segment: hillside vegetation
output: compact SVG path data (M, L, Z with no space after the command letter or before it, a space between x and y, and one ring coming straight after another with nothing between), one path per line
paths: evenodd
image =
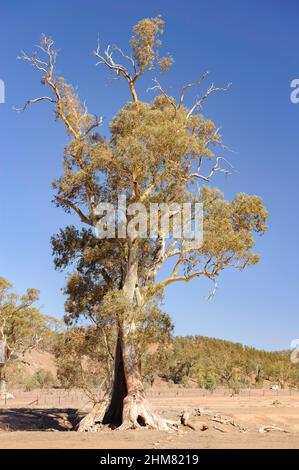
M218 387L228 387L236 393L242 388L268 387L272 384L278 384L281 388L290 387L299 387L299 364L293 364L290 359L290 351L270 352L260 350L237 343L219 339L202 336L173 336L162 348L154 344L149 349L144 366L144 378L148 386L161 383L186 387L198 387L212 390ZM52 333L51 340L41 343L39 351L32 351L26 355L26 360L21 364L14 366L14 373L10 374L11 380L11 385L21 385L28 389L46 386L56 386L69 388L78 387L83 389L91 395L93 390L106 387L105 377L113 363L113 354L107 353L102 342L97 339L97 335L91 334L92 328L72 328L63 333Z
M245 346L239 343L201 336L193 336L181 337L174 337L170 355L167 352L167 361L161 371L166 380L191 386L190 379L202 388L213 389L219 386L227 386L236 390L240 388L249 387L261 387L273 382L283 388L287 386L299 386L299 365L291 363L289 351L273 352L268 352Z

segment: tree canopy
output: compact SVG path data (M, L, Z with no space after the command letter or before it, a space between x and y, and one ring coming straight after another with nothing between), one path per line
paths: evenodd
M59 269L71 268L73 272L69 275L66 290L66 321L71 323L84 316L103 329L113 327L117 330L125 377L126 389L123 393L132 399L144 396L140 370L142 351L149 324L155 325L156 332L165 319L153 306L162 298L164 289L170 284L177 282L187 282L205 277L216 285L218 277L227 266L241 269L257 263L259 257L254 253L255 234L263 234L266 229L267 212L260 197L253 195L239 194L231 201L226 200L219 190L209 186L215 173L230 173L232 164L223 156L224 147L219 129L212 121L204 117L203 106L207 98L213 93L227 90L230 86L218 87L211 85L201 92L207 73L202 74L195 82L184 84L177 98L170 95L155 77L148 102L139 100L136 88L146 74L165 72L173 63L173 57L160 55L162 34L164 30L164 22L161 17L142 19L133 29L133 35L130 41L131 53L127 54L118 47L108 47L102 52L99 42L94 52L97 65L103 65L118 78L123 78L128 84L131 100L121 108L111 121L109 138L105 139L100 133L102 118L89 112L72 86L56 73L57 52L51 37L43 36L37 53L30 55L22 53L21 57L41 73L42 83L51 94L29 100L21 110L39 101L47 101L53 105L55 117L64 124L69 140L64 150L62 175L53 182L55 204L69 213L75 213L79 220L78 226L65 226L52 240L55 266ZM160 227L155 237L133 237L99 239L95 230L100 219L97 208L101 202L116 205L120 194L126 196L127 204L142 203L147 208L152 204L180 204L201 200L204 210L203 219L204 239L200 247L189 246L185 240L167 236ZM140 412L144 420L163 428L165 424L143 408ZM158 276L161 267L168 260L172 261L172 271L164 279ZM185 94L195 92L201 93L190 107L185 104ZM111 409L113 398L106 399ZM194 213L188 222L194 223Z
M31 288L27 290L26 294L20 296L11 290L13 286L4 278L0 276L0 348L1 356L0 367L1 395L5 395L6 391L6 376L4 370L11 361L23 359L25 352L37 346L43 338L48 330L47 318L36 308L32 306L39 299L39 290Z

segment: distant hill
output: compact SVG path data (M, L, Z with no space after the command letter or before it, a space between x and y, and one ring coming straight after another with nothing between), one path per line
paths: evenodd
M269 352L220 339L201 336L175 336L169 346L164 352L158 351L154 344L149 349L150 359L145 360L143 369L146 380L151 384L176 384L187 387L195 386L208 389L212 389L221 386L230 387L236 391L240 388L251 387L269 387L276 383L280 388L291 387L299 387L299 364L293 364L290 359L290 351ZM8 376L10 385L16 385L39 386L36 382L36 376L42 374L49 373L50 383L58 385L57 378L57 368L54 354L48 344L44 350L34 350L27 352L22 362L11 365Z
M13 362L9 366L7 375L9 386L17 386L21 385L30 388L37 388L41 385L37 380L35 384L34 378L40 374L40 370L46 376L50 377L49 386L55 385L57 370L54 354L50 352L39 350L31 350L26 352L22 361Z
M240 344L220 339L201 336L175 336L170 354L168 353L162 369L162 375L166 380L184 384L188 386L190 379L203 388L213 388L222 385L237 388L252 386L269 386L274 383L282 387L299 386L299 364L295 365L291 362L290 351L268 352Z

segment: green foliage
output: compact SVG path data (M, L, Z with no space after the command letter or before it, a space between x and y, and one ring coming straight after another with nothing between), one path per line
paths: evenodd
M46 333L42 336L41 340L38 344L38 348L42 351L48 352L52 354L55 354L56 349L60 341L61 336L64 332L65 328L64 322L55 318L51 317L46 317Z
M57 376L62 386L66 388L81 388L93 399L97 396L100 389L109 389L112 377L117 330L109 312L119 316L123 314L123 307L127 305L127 301L117 290L114 294L110 293L105 300L103 307L106 311L108 321L97 322L97 326L81 328L75 327L69 329L59 337L59 341L55 349L55 356L58 369ZM143 324L132 337L128 337L128 341L137 341L140 346L140 359L143 365L142 370L143 378L147 384L152 385L159 369L165 361L173 327L169 317L158 308L156 304L152 303L147 305L146 313L140 314L136 319Z
M262 351L236 343L217 339L198 336L190 336L188 337L174 337L171 350L167 352L167 361L159 363L158 373L168 381L172 381L177 384L184 384L187 380L194 379L199 387L212 390L219 386L229 387L236 394L241 388L254 387L262 387L265 379L282 387L288 385L299 386L299 365L291 362L289 352L270 352Z
M98 394L99 389L107 389L110 383L113 365L113 349L115 345L115 338L110 329L102 328L103 329L88 327L90 328L72 328L68 330L61 336L55 352L57 367L57 377L62 387L67 388L82 388L93 400Z
M193 386L190 383L189 378L187 376L183 376L181 380L181 382L184 388L190 388Z
M134 35L131 39L131 45L133 53L133 56L142 73L147 68L152 68L155 64L156 60L163 70L167 69L171 66L173 61L169 58L166 57L159 59L158 50L161 45L161 41L159 39L159 35L163 34L164 22L161 17L157 17L153 18L147 18L142 20L136 25L133 28Z
M202 196L205 208L204 227L204 245L199 249L186 250L179 240L173 250L164 248L161 256L160 238L139 240L131 247L129 239L112 239L98 240L93 230L98 220L96 209L100 201L116 204L119 194L126 194L127 203L142 202L147 208L150 203L169 202L174 203L195 202L198 182L210 183L210 177L202 175L203 166L216 158L222 139L215 124L202 114L202 103L212 91L220 90L212 87L192 108L184 104L184 94L196 86L200 86L204 76L195 83L186 85L177 99L168 95L158 83L154 88L158 95L147 102L138 101L135 86L137 81L156 66L166 70L173 61L169 56L160 57L159 52L161 45L160 37L164 30L164 20L159 17L141 19L133 28L133 35L130 42L132 54L128 55L118 48L101 54L99 46L95 52L98 62L125 79L128 83L133 100L124 105L110 122L110 138L106 139L94 131L101 121L89 114L71 85L56 74L56 52L51 38L42 37L41 50L47 55L48 67L41 69L36 55L22 57L43 73L43 81L54 95L54 105L57 118L63 122L71 139L64 152L63 165L63 175L54 181L55 203L67 212L75 212L79 219L87 228L65 227L52 240L55 265L59 270L70 266L75 269L69 277L67 287L66 319L70 324L82 316L98 321L102 311L102 302L108 291L121 290L129 268L128 257L133 248L137 252L138 266L138 284L142 297L147 301L162 293L164 288L172 282L185 281L204 276L213 281L228 265L241 269L259 260L254 251L254 232L261 234L265 233L267 213L260 198L243 194L237 195L232 202L226 201L221 193L214 189L202 188ZM175 252L179 258L175 258L176 274L160 282L156 281L160 266ZM113 59L112 53L119 53L128 63L128 67ZM211 174L221 170L218 159L213 164Z
M240 382L236 381L232 381L230 384L230 389L232 390L233 394L234 394L236 395L240 393L241 386Z
M55 386L55 379L51 371L40 368L39 370L35 372L34 377L39 385L40 388L44 388L53 386L54 384Z
M50 388L56 385L56 381L51 371L40 368L30 377L25 380L25 389L26 391L30 391L36 389Z
M25 295L20 296L11 291L12 286L5 278L0 278L0 339L5 344L4 359L5 363L21 357L25 352L38 344L48 332L47 324L48 318L39 312L39 311L31 305L39 299L39 293L37 289L28 289Z
M230 360L230 352L223 368L221 353L209 359L206 345L202 346L200 339L184 340L176 339L171 350L169 365L165 364L165 350L172 328L169 318L158 307L165 288L173 282L186 282L204 277L215 283L222 271L230 266L239 269L256 264L259 258L254 251L256 233L262 235L266 230L267 213L259 196L240 194L228 202L219 190L208 187L215 172L229 172L219 165L227 160L218 156L219 149L223 152L222 138L216 125L203 115L203 103L210 94L221 89L210 85L190 107L185 104L184 95L201 86L205 76L193 83L184 85L178 97L169 96L156 79L153 91L158 94L145 102L138 99L136 86L145 74L156 68L163 73L173 64L171 56L160 56L161 36L164 30L164 21L159 17L141 19L133 28L133 35L130 41L131 54L127 54L117 47L101 52L99 44L94 52L97 62L127 82L132 100L119 109L110 124L110 135L106 138L97 130L102 120L88 112L72 86L56 73L56 54L52 39L43 36L40 50L46 55L41 58L36 54L21 56L42 73L42 81L54 99L44 98L53 103L56 118L61 120L70 139L64 150L62 175L53 182L55 204L68 213L75 213L80 226L67 226L51 239L56 269L70 269L66 289L65 322L72 327L82 317L96 327L90 330L68 330L57 350L61 379L66 378L68 384L76 383L89 388L94 376L99 383L104 369L108 375L111 371L111 353L118 331L123 342L129 342L136 365L142 359L146 368L146 375L152 382L154 373L152 356L145 358L152 343L160 345L156 358L165 376L177 383L187 380L200 360L204 368L198 379L210 390L219 382L229 384L235 377L236 368L245 366L241 359ZM99 203L104 202L117 206L119 194L125 195L128 203L143 203L147 209L153 203L165 203L204 202L204 241L201 247L189 247L181 240L167 239L160 227L156 238L133 239L127 238L97 239L95 231L99 218L97 211ZM171 266L171 274L160 280L161 267L168 261ZM89 370L81 363L84 355L88 358ZM198 198L198 183L205 183ZM190 225L195 222L191 214Z
M217 374L212 370L208 369L206 372L205 377L205 388L208 390L213 391L217 386Z

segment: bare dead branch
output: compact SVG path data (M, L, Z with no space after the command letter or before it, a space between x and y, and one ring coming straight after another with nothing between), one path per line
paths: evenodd
M208 96L215 92L223 91L223 92L228 90L230 88L231 84L232 83L228 83L225 87L215 87L214 84L211 84L204 95L198 100L195 103L189 111L187 115L186 120L187 121L196 109L199 108L201 109L202 107L203 102L208 98Z
M214 298L216 294L218 286L218 284L216 280L217 279L211 278L210 280L212 281L214 285L213 289L209 295L208 298L208 300L210 300Z
M43 61L36 56L36 54L31 55L33 56L29 56L23 51L21 51L21 55L17 57L20 60L22 60L30 62L32 66L36 68L40 71L44 73L45 75L48 73L48 69L49 65L47 62Z
M182 89L180 94L178 107L182 106L184 98L185 92L189 89L194 87L199 86L209 73L209 71L205 71L201 77L199 79L192 83L185 84Z
M111 51L109 44L104 52L104 56L100 51L100 43L98 37L97 48L93 52L94 56L99 59L96 65L104 64L107 68L115 72L118 77L123 76L128 83L132 97L137 109L138 109L138 99L137 94L135 88L135 83L138 77L141 75L142 71L136 69L134 61L133 62L134 75L132 76L127 68L123 65L115 62L113 58L113 51ZM114 50L116 50L122 54L125 58L130 60L131 64L133 59L125 55L118 47Z
M136 75L137 71L137 70L134 59L133 59L132 55L128 55L123 52L122 49L115 45L114 44L113 49L118 52L123 56L121 57L123 57L129 61L132 65L133 69Z
M21 108L17 108L13 107L14 110L18 112L22 112L26 110L29 105L42 101L48 101L52 103L56 103L58 102L48 96L44 96L34 99L28 100Z
M176 114L177 108L177 107L174 101L162 87L157 78L154 78L153 81L156 84L152 87L150 87L146 90L148 91L152 91L159 90L167 100L174 109Z
M54 68L56 60L57 51L53 49L54 41L44 35L42 36L41 45L37 47L47 56L47 62L39 58L35 52L29 57L23 50L19 59L27 61L34 67L43 73L42 82L50 87L55 97L55 99L48 97L43 97L33 100L29 100L21 110L29 105L44 99L56 104L56 116L61 119L65 125L68 132L76 139L82 136L73 126L64 110L63 101L57 82L54 76Z
M223 173L226 175L230 175L234 171L235 171L233 166L228 160L223 157L218 157L217 156L215 165L213 167L210 172L207 176L205 176L199 173L202 163L202 158L199 162L198 168L196 172L190 174L189 178L197 178L207 182L209 182L214 173L218 172ZM229 167L231 169L222 168L219 164L220 161L224 161Z
M121 74L128 80L132 80L129 72L126 67L120 64L114 62L113 57L113 52L110 51L110 45L108 45L108 46L104 52L104 57L100 52L100 46L98 42L97 48L93 53L99 60L96 64L96 66L102 64L106 65L108 68L116 72L118 76Z

